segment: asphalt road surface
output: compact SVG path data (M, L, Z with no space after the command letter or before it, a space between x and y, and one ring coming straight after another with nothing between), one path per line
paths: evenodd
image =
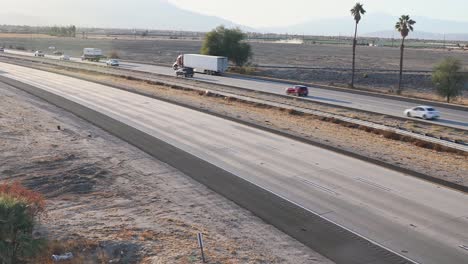
M359 234L417 262L431 264L447 263L456 264L468 263L468 195L400 173L329 151L220 118L132 93L93 83L55 74L8 64L0 63L0 75L23 82L56 94L102 113L151 135L223 169L275 193Z
M364 95L361 95L312 87L307 98L307 99L331 104L354 108L392 116L403 116L403 110L417 106L413 103ZM294 84L262 80L245 77L227 77L196 74L194 79L199 81L232 86L278 94L284 94L285 88ZM441 119L427 122L468 130L468 115L467 111L448 109L450 108L436 107L441 113ZM119 68L124 69L129 69L144 72L157 73L167 75L174 76L174 72L170 67L124 62L120 62ZM5 52L19 55L34 56L29 52L9 50ZM104 65L104 63L91 62L85 61L85 63ZM47 58L58 59L58 56L46 55ZM83 62L78 58L70 58L76 62Z

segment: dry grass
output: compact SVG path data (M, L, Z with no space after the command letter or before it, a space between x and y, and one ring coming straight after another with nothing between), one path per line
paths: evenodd
M60 263L67 264L82 264L95 262L96 263L108 263L104 255L98 250L99 244L95 241L88 240L82 239L71 240L49 241L47 246L43 253L30 261L32 263L49 264L53 264L58 263L52 260L52 255L61 255L69 252L73 252L73 259L65 261L60 261ZM95 255L97 251L97 257Z

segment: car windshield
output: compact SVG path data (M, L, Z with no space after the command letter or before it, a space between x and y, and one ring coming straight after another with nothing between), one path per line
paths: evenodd
M434 108L426 108L427 111L431 112L436 111Z

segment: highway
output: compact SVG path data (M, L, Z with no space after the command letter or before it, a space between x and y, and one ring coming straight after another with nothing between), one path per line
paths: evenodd
M311 87L309 95L306 99L325 103L347 107L393 116L403 117L403 110L416 106L414 103L365 95L356 94L340 91L336 91L314 87ZM262 80L245 77L233 77L213 76L201 74L196 74L194 79L200 81L217 84L226 85L278 94L284 94L285 88L294 84ZM426 121L429 122L461 129L468 130L468 112L461 110L457 110L441 107L436 107L441 113L441 119L434 121ZM126 62L122 61L118 68L174 76L174 71L169 67ZM6 50L7 53L28 56L33 56L31 52L27 52L12 50ZM58 59L58 56L46 55L47 58ZM70 58L76 62L83 62L78 58ZM87 62L86 63L102 65L105 63Z
M56 94L97 111L164 141L180 149L266 189L328 219L419 263L434 264L446 263L457 264L468 264L468 195L365 162L261 130L154 99L105 86L60 75L4 63L0 63L0 76L17 80Z

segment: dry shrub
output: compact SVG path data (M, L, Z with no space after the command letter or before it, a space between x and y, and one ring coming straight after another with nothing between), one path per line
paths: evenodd
M398 134L394 132L390 131L383 131L382 134L385 138L395 140L400 140L401 138L402 137Z
M51 255L60 255L64 254L68 252L72 252L73 256L72 260L62 261L59 263L68 264L76 264L89 263L91 256L84 256L88 253L92 252L98 247L98 243L90 241L80 240L59 241L55 240L56 241L49 241L47 247L41 254L41 255L33 259L31 263L52 264L57 263L52 260Z
M225 97L225 100L229 102L232 102L237 101L237 98L233 97Z
M258 108L268 109L272 108L271 106L266 104L260 103L254 103L254 106Z
M436 144L433 149L438 152L443 152L444 150L444 149L441 145L437 144Z
M420 140L415 140L414 142L414 146L415 145L422 148L430 149L434 149L434 144L432 143Z
M11 183L13 184L8 183L0 184L0 196L6 196L27 204L29 206L29 210L32 215L35 216L39 215L44 212L45 208L45 200L42 194L28 189L23 186L18 182Z
M137 80L135 77L131 76L125 76L125 79L130 80Z
M117 51L113 50L115 51L112 51L110 52L108 57L112 59L120 59L120 57Z
M349 128L355 129L359 128L359 125L351 123L346 122L341 124L344 125L342 126Z
M301 116L303 115L303 112L298 111L294 109L289 109L288 112L288 114L292 115Z
M330 121L335 124L341 124L344 122L342 120L334 118L330 118L332 119Z

